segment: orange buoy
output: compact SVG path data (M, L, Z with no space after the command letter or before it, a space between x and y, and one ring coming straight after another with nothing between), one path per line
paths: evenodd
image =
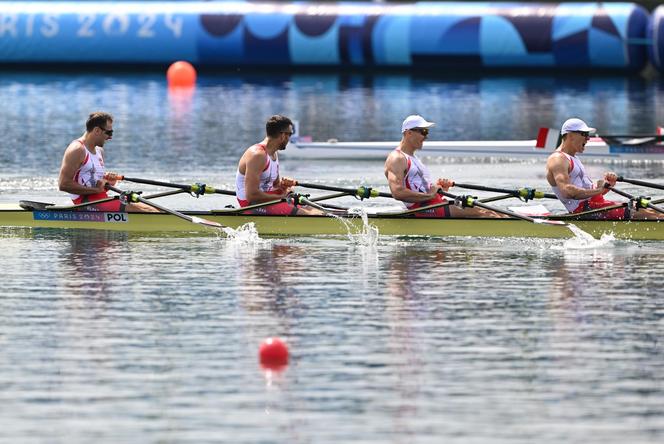
M261 367L273 370L277 369L281 369L288 364L289 356L288 348L282 340L278 338L269 337L264 340L259 349L259 356Z
M177 61L170 65L167 71L167 79L169 87L191 87L195 86L197 74L195 69L189 62L183 61Z

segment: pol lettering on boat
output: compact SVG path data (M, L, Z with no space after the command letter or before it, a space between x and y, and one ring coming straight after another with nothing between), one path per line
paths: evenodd
M109 212L105 213L105 220L106 222L117 223L124 223L128 222L128 215L127 213L117 212Z

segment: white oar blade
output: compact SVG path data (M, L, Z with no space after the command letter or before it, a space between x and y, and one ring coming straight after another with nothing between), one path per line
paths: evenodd
M533 223L552 225L566 226L568 224L562 221L553 220L539 219L533 219Z
M194 216L191 217L191 222L198 224L200 224L218 228L223 228L223 225L219 224L219 223Z

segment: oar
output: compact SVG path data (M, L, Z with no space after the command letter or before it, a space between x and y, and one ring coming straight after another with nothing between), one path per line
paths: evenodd
M213 213L218 214L231 214L240 213L260 208L278 204L287 201L286 197L269 201L246 206L246 207L224 209L222 210L212 210ZM311 201L320 201L334 198L342 196L347 195L346 193L335 193L335 194L317 197L318 198L312 198ZM332 205L329 205L330 208L336 208ZM342 207L338 207L338 209L341 209L346 210Z
M133 202L141 202L152 207L164 212L178 217L193 223L218 228L223 228L223 225L216 222L207 220L196 216L190 216L155 203L133 192L127 193L109 184L106 184L106 188L122 195L127 196L127 198Z
M297 195L297 200L299 204L307 205L317 209L323 212L324 214L334 216L343 215L347 214L347 210L344 208L340 208L334 209L330 208L320 205L309 199L301 195Z
M664 190L664 185L633 179L624 178L623 176L620 176L616 179L619 181L641 186L657 189L662 190Z
M333 191L348 194L346 195L356 196L362 199L374 197L386 197L390 198L393 196L389 193L381 192L370 187L361 186L355 189L351 189L331 186L307 183L297 182L296 185L307 188L330 191Z
M661 213L664 213L664 208L655 205L650 202L651 199L643 196L636 197L632 195L621 190L619 190L605 183L604 187L622 196L627 198L631 201L635 202L636 208L649 208Z
M149 179L135 178L118 175L114 177L117 180L129 181L136 183L166 187L177 188L187 192L196 194L197 196L207 194L219 194L235 196L236 195L235 191L217 189L200 183L188 185L153 180Z
M506 193L518 198L524 199L525 201L544 198L556 199L558 198L554 194L546 193L537 190L533 188L510 189L491 187L471 184L459 183L454 182L454 187L484 191Z
M117 195L97 200L71 205L57 205L46 203L27 201L20 201L19 203L25 210L52 210L57 211L70 210L74 210L97 204L118 200L121 196ZM153 194L144 196L145 199L151 199L173 195L183 193L183 190L174 190L176 191L171 191Z
M551 219L562 220L577 220L581 219L586 216L609 211L616 209L624 208L629 205L629 202L623 202L621 203L601 208L593 209L578 213L571 213L555 215L547 216ZM664 199L658 199L651 202L656 205L664 203Z
M568 225L561 221L557 221L530 217L514 212L482 203L477 199L471 196L460 196L439 190L439 194L455 200L455 204L460 204L461 207L479 207L515 218L538 224L559 225Z
M376 216L383 216L394 217L411 215L417 213L445 206L453 205L455 201L445 201L413 209L406 210L398 212L393 212L375 213ZM506 194L508 195L503 195L480 199L479 202L485 203L515 197L511 194Z

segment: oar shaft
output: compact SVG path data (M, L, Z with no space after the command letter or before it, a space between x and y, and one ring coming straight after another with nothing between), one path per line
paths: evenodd
M191 185L181 184L159 181L148 179L127 177L125 176L118 176L118 180L122 180L131 182L164 187L177 188L185 191L203 194L208 193L212 193L235 196L237 194L233 191L216 189L216 188L209 186L197 184Z
M509 189L471 184L459 183L454 182L454 187L456 187L481 191L508 193L516 197L521 197L530 199L543 198L558 199L554 194L541 192L534 189L527 188L519 189Z
M519 219L525 220L534 223L538 223L542 221L540 221L528 216L522 215L521 214L504 209L485 204L477 200L473 199L470 206L475 206L506 215ZM458 199L463 198L463 196L459 196L440 190L439 192L440 194L455 200Z
M649 208L658 212L664 213L664 209L657 206L650 202L650 198L637 197L608 185L605 185L605 187L618 194L631 200L635 202L636 208Z
M198 217L193 217L182 213L176 210L172 210L154 202L142 197L135 193L131 194L132 199L157 209L165 213L171 214L178 217L193 223L198 224L217 227L223 227L221 224ZM106 184L106 188L122 195L123 191L113 186Z
M620 176L619 178L618 176L618 181L629 183L635 185L647 187L662 190L664 190L664 185L633 179L623 178L625 177Z
M297 186L302 186L300 187L315 189L345 193L353 196L358 194L358 189L350 189L346 188L315 184L309 183L297 182ZM386 197L390 198L393 196L389 193L381 192L377 192L376 190L372 190L373 192L371 196L373 198L375 193L375 195L381 197Z

